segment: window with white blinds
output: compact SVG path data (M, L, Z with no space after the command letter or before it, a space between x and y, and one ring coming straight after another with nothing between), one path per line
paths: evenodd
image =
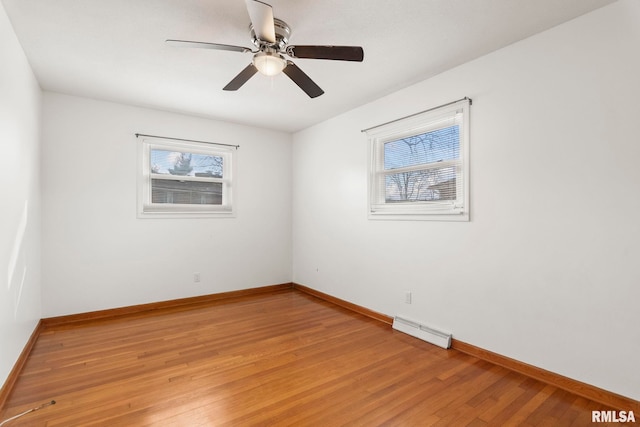
M369 217L373 219L432 219L469 221L469 166L468 162L469 142L468 123L470 100L466 99L367 130L370 153L369 188Z
M141 140L138 193L138 216L143 217L182 217L205 216L233 216L233 165L235 158L235 149L204 143L166 140L149 137Z

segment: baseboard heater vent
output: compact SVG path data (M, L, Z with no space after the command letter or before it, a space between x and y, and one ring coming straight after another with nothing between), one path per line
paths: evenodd
M451 335L434 329L413 321L401 317L395 316L392 327L397 330L443 348L448 349L451 344Z

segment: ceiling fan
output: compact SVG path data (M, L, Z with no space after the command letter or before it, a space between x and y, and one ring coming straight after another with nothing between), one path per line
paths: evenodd
M236 91L258 72L268 76L273 76L282 72L300 87L309 97L314 98L325 93L315 82L290 60L284 57L335 60L363 62L364 53L362 47L350 46L310 45L296 46L287 44L292 30L284 21L274 18L271 6L258 0L245 0L250 18L250 37L255 49L239 46L194 41L178 40L165 40L169 45L230 51L253 54L253 61L225 86L222 90L231 91Z

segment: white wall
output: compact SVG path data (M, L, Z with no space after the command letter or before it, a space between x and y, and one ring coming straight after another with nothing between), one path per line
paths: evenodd
M640 352L640 192L637 187L640 182L640 56L640 2L629 0L616 3L295 134L293 152L293 281L389 315L400 314L452 332L454 338L635 399L640 399L640 370L637 363ZM367 220L366 204L367 142L359 130L463 97L471 96L471 222L398 222ZM404 290L413 291L413 305L403 304Z
M0 148L2 161L0 165L0 371L0 385L3 384L41 316L40 281L40 189L39 166L41 91L14 33L3 6L0 2Z
M291 138L288 134L192 117L45 92L43 112L43 292L45 317L83 312L282 283L291 281ZM135 132L240 145L238 160L237 217L222 219L136 219L137 140ZM201 273L201 283L193 283L193 272Z

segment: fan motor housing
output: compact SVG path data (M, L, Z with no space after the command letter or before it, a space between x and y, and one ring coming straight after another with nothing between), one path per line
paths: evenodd
M274 26L276 38L276 42L274 44L258 39L252 24L249 25L251 41L259 50L263 47L270 47L275 49L278 51L282 51L287 44L289 40L291 34L291 30L288 24L281 20L274 17Z

